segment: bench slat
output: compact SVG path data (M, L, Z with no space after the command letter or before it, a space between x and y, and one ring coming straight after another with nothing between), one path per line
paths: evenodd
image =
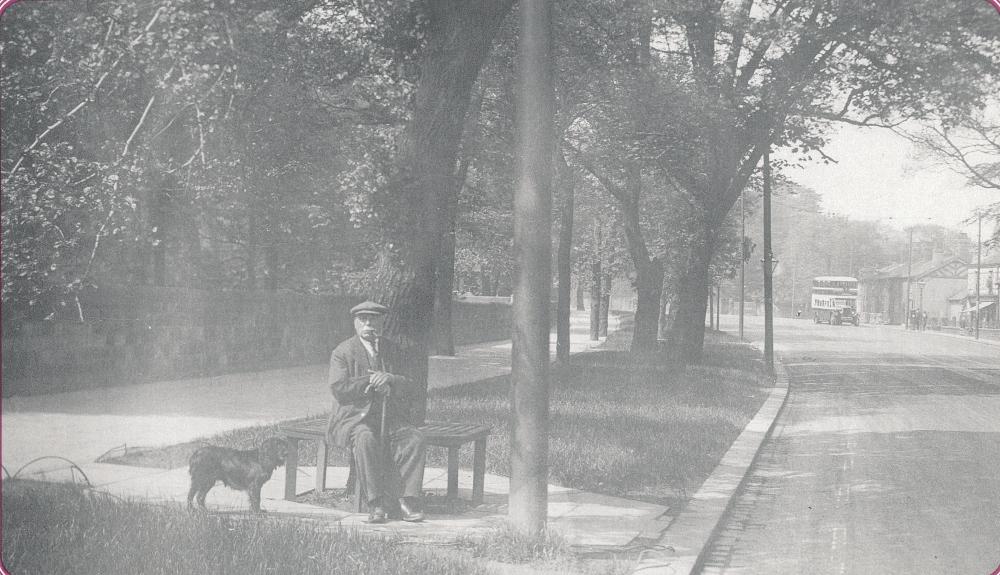
M462 443L486 437L491 433L491 428L487 426L466 423L428 422L418 428L423 433L427 442L433 445L447 445L458 442ZM323 420L314 420L305 422L290 424L284 424L278 427L284 434L305 439L324 439L327 431L327 422Z

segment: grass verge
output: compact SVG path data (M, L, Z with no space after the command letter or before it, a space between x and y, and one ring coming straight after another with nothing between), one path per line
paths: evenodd
M2 550L4 567L18 575L53 575L73 573L112 575L149 575L187 573L262 575L285 573L300 575L339 574L459 575L493 573L478 560L352 530L329 530L304 521L267 519L246 515L218 515L188 511L175 507L161 507L94 494L66 485L37 483L21 480L3 481L3 510Z

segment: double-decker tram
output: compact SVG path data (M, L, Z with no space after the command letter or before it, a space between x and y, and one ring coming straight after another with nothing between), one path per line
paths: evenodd
M820 276L813 279L811 295L811 307L813 311L815 323L828 323L832 325L849 324L858 325L857 307L858 285L857 278L846 276Z

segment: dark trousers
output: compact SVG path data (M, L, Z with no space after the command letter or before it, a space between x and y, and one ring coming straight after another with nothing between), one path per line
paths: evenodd
M368 422L364 421L351 431L351 444L356 470L369 502L378 498L387 503L399 497L419 497L422 491L423 475L425 459L425 445L423 435L416 427L408 426L387 430L389 455L385 459L391 458L391 464L384 460L379 448L377 428L373 429Z

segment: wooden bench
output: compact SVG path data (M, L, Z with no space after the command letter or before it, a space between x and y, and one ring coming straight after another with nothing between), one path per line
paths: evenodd
M448 448L447 493L448 497L456 498L458 494L458 450L464 443L474 442L472 501L474 505L482 503L484 494L484 482L486 463L486 440L492 429L486 426L464 423L428 422L418 428L424 435L426 445ZM298 441L303 440L317 441L315 489L317 493L325 491L328 449L326 420L315 420L306 422L280 425L279 428L288 444L288 454L285 461L285 500L295 499L296 493L298 458ZM355 481L355 506L360 512L364 504L361 495L361 481Z

